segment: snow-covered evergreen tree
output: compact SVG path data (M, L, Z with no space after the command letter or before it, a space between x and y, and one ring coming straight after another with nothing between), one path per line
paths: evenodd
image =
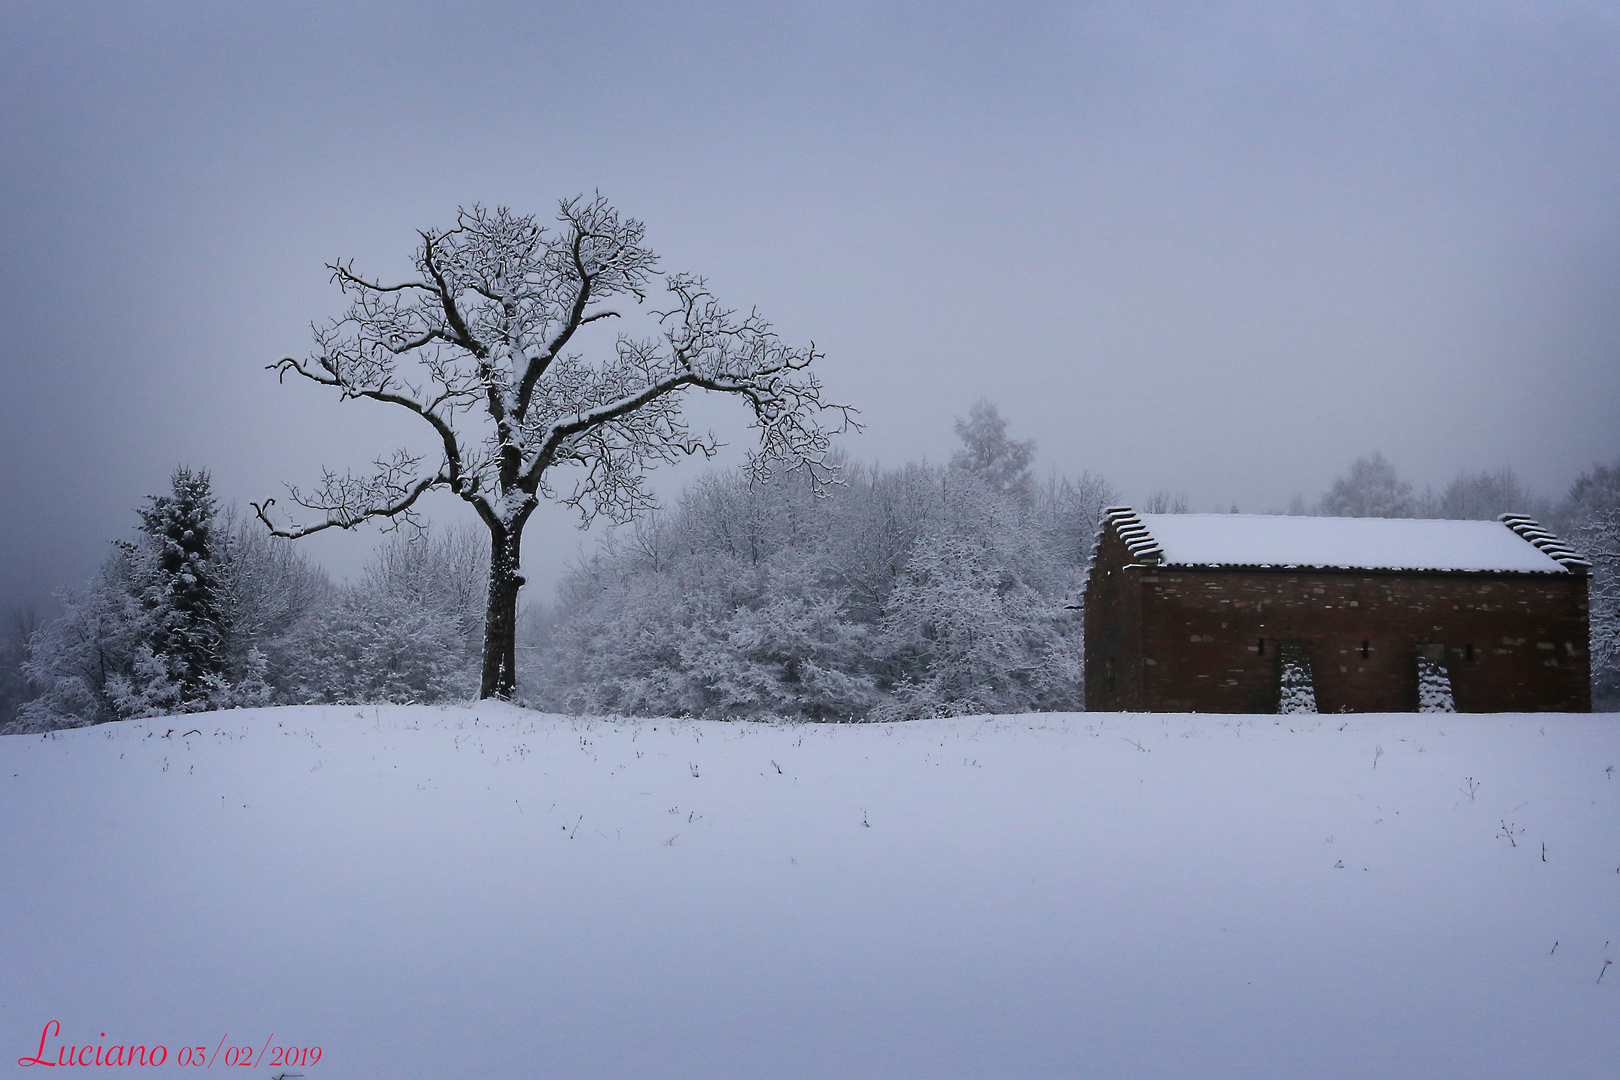
M171 493L148 498L135 542L119 542L96 576L84 588L58 592L62 615L31 634L21 671L38 693L18 711L13 730L43 730L142 716L264 704L276 701L271 653L279 651L276 640L312 610L326 589L323 575L286 545L216 514L207 473L181 468L172 476Z
M138 511L141 522L138 541L120 543L99 574L83 591L59 593L64 615L34 635L25 672L44 692L20 711L19 722L34 729L101 722L122 717L183 712L215 707L228 696L223 635L211 546L215 508L207 473L181 467L171 477L171 493L148 497L148 505Z
M111 692L121 716L144 716L191 712L216 707L228 698L225 633L218 592L218 570L213 548L216 508L208 473L180 466L171 477L172 493L148 497L148 505L139 510L141 539L129 546L132 585L140 611L135 629L139 639L130 667L111 677Z

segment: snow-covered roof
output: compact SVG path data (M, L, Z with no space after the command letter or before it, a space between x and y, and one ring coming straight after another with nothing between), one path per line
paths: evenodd
M1138 562L1168 566L1202 566L1537 573L1581 573L1590 565L1530 518L1509 515L1498 521L1480 521L1213 514L1137 514L1128 507L1114 507L1107 515Z

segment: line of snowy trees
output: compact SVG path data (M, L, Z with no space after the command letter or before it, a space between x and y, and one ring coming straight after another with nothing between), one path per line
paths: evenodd
M713 476L690 488L678 505L613 537L570 575L522 664L528 702L549 709L599 713L853 720L1082 708L1080 593L1100 512L1117 496L1104 481L1088 474L1036 483L1030 472L1033 444L1010 439L995 407L982 402L956 427L964 445L949 466L912 465L886 470L844 461L843 484L823 499L790 474L751 484L742 474Z
M956 427L963 446L948 465L913 464L887 470L845 460L830 496L793 473L752 479L742 472L712 475L688 489L677 505L609 534L594 555L568 573L555 603L532 611L520 660L523 698L535 706L573 712L855 720L1082 707L1080 593L1100 513L1119 496L1097 476L1033 478L1033 444L1012 439L994 407L981 401ZM391 538L354 583L334 583L290 543L215 505L207 474L181 468L167 493L146 500L134 540L117 543L91 583L58 594L61 616L45 622L24 611L0 631L0 731L34 731L134 717L266 704L456 700L478 694L488 557L485 539L472 530ZM1533 498L1510 470L1461 474L1439 493L1420 496L1377 454L1357 461L1310 509L1322 514L1488 518L1507 511L1534 512L1590 556L1594 706L1620 708L1620 461L1584 472L1559 504ZM1161 492L1151 500L1156 512L1186 511L1186 498Z
M21 616L5 645L7 714L0 716L0 731L39 731L129 718L271 704L412 701L470 697L476 690L487 556L479 537L467 531L410 541L400 537L378 551L358 584L336 585L287 541L271 538L257 521L218 511L206 472L180 468L173 474L171 493L150 497L140 514L136 540L118 542L96 576L84 588L59 592L60 617L43 625Z

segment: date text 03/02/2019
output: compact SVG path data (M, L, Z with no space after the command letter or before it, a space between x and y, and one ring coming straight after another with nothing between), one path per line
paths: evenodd
M38 1049L33 1056L17 1059L20 1067L111 1066L137 1066L160 1067L173 1060L173 1064L208 1068L217 1063L226 1066L308 1067L319 1062L322 1052L320 1046L297 1046L273 1045L274 1033L261 1046L228 1044L224 1035L212 1049L206 1046L182 1046L171 1052L165 1045L107 1045L100 1043L70 1045L61 1040L61 1024L53 1020L44 1025Z

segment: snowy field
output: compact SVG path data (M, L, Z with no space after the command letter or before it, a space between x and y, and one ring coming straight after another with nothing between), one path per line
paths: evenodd
M1620 716L1434 716L1274 717L1047 715L855 726L572 720L500 706L448 707L287 708L199 715L0 740L0 1022L6 1075L33 1076L43 1027L46 1060L83 1045L165 1045L166 1066L110 1072L181 1076L180 1047L219 1068L247 1047L260 1075L323 1077L1612 1077L1620 1075L1620 965L1620 875ZM264 1047L321 1047L317 1064L279 1068Z

